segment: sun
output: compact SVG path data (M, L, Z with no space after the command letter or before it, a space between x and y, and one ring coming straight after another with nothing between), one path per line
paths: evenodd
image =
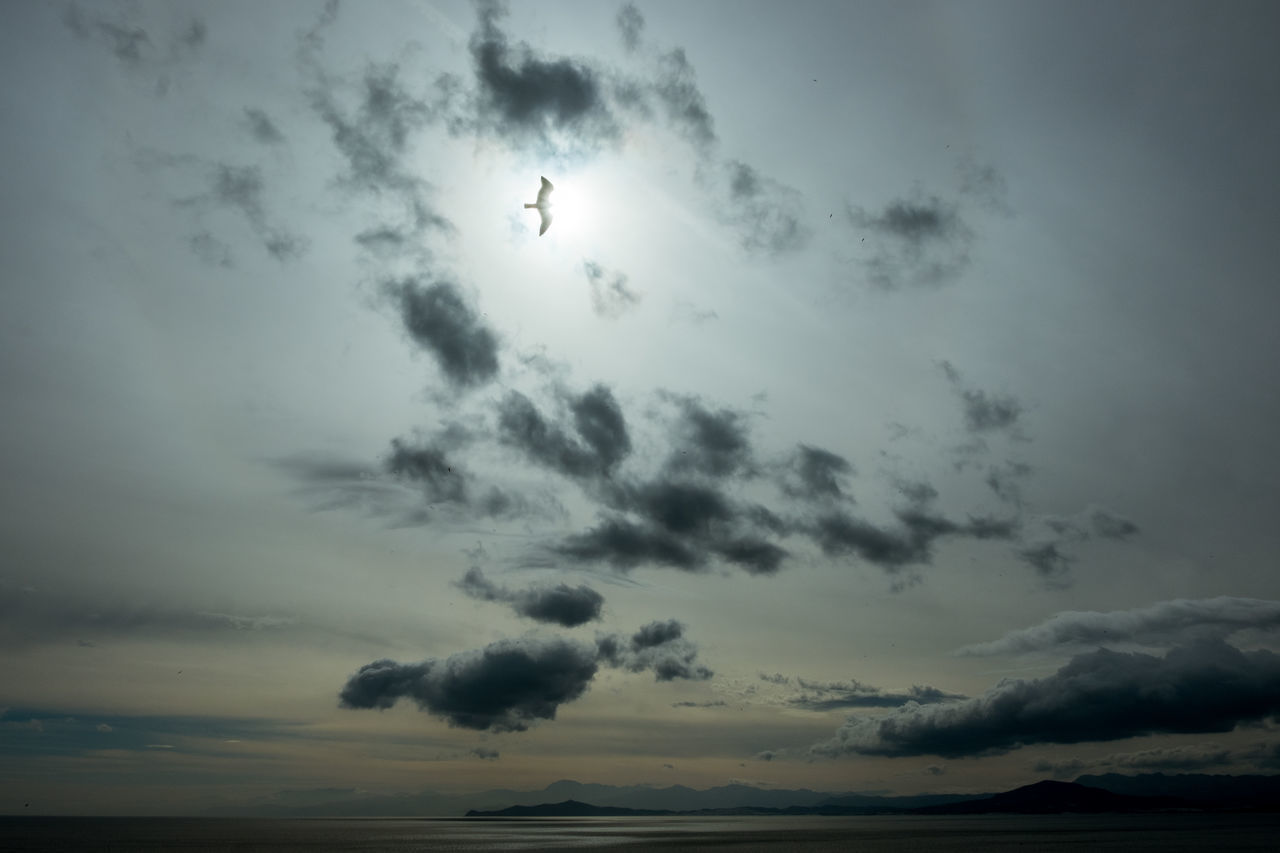
M572 180L553 180L555 188L551 196L553 221L548 233L554 233L560 238L581 238L587 236L593 221L593 211L589 194L585 192L580 184Z

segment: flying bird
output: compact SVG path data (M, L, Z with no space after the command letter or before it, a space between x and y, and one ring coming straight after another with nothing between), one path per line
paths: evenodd
M524 203L524 209L537 209L541 218L541 224L539 236L543 235L551 225L552 217L550 195L554 188L553 184L543 176L541 180L541 187L538 193L536 203Z

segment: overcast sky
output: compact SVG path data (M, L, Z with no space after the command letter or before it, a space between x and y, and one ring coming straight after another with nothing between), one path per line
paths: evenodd
M1018 2L514 4L423 2L245 3L6 3L0 28L0 406L0 811L181 812L323 787L376 792L540 787L559 778L615 784L750 784L842 791L983 791L1088 772L1268 772L1280 767L1279 549L1280 297L1280 110L1275 4ZM553 224L540 238L534 202L542 175L553 183Z

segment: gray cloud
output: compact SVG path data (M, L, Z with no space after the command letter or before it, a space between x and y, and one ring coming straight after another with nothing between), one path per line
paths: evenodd
M598 316L616 318L629 309L637 305L641 296L628 286L628 277L619 271L611 273L594 261L584 260L583 265L588 282L593 310Z
M841 481L854 473L853 467L844 457L827 450L799 443L795 452L787 462L782 474L781 487L786 494L793 497L812 500L842 500L848 497Z
M498 750L485 747L475 747L470 752L470 754L482 760L496 760L501 756Z
M433 356L449 384L456 389L474 388L492 381L498 374L498 339L464 298L457 286L445 279L426 285L419 276L385 282L384 289L396 305L405 329L416 344Z
M669 124L696 149L705 152L712 148L717 142L714 126L714 120L707 107L704 96L697 85L695 72L683 49L676 48L661 56L658 76L653 88L663 108Z
M620 8L615 20L625 49L629 52L634 52L641 44L645 21L638 9L631 3L626 3Z
M1071 567L1076 561L1076 557L1064 551L1059 542L1047 541L1038 543L1016 550L1019 559L1031 566L1045 582L1051 585L1067 585Z
M861 207L846 205L846 217L852 226L872 239L872 253L864 262L870 283L887 291L908 286L937 285L955 278L967 267L969 260L968 250L974 234L960 215L959 207L936 196L917 192L910 197L893 200L879 211L870 212Z
M177 201L178 206L196 208L221 207L239 211L262 245L271 256L280 261L292 260L304 254L310 244L306 238L272 222L267 214L264 202L265 184L261 169L256 166L239 166L220 163L214 165L208 177L208 189L205 193ZM211 247L196 237L192 243L192 248L199 253Z
M16 587L0 582L0 647L17 647L54 642L76 642L87 649L96 646L92 639L149 636L172 637L186 635L228 634L246 632L277 632L300 629L295 616L279 613L231 613L202 610L144 598L52 592Z
M254 140L265 145L275 145L283 143L285 139L283 134L265 111L257 108L245 108L244 112L243 125Z
M605 598L592 588L582 585L574 587L564 584L553 586L535 586L520 590L512 590L494 583L487 578L479 568L474 567L468 570L458 585L468 596L485 601L496 601L508 603L516 613L539 622L557 624L566 627L574 627L600 618Z
M747 250L776 254L799 250L808 242L810 231L804 224L804 208L802 194L763 175L746 163L730 159L725 164L728 192L726 211L723 216L738 232L741 245Z
M1114 740L1161 733L1227 732L1239 724L1257 721L1280 712L1280 657L1266 650L1244 652L1219 640L1205 640L1172 649L1162 658L1139 653L1119 653L1103 649L1074 657L1053 675L1035 680L1007 679L977 698L938 705L906 705L885 716L849 718L831 741L813 747L814 753L901 756L929 754L956 757L1001 753L1036 743L1073 743Z
M345 163L346 168L339 181L341 186L379 197L388 196L401 202L407 219L406 227L417 233L432 229L447 234L454 230L451 222L436 210L430 199L431 188L406 161L411 135L434 119L440 108L410 94L400 82L398 65L370 65L365 71L360 84L358 106L351 114L339 102L337 85L321 72L313 71L314 81L309 93L312 110L329 126L332 141ZM420 251L420 245L406 240L400 243ZM387 228L391 232L402 232L403 228Z
M935 687L924 685L915 685L903 692L886 691L857 681L822 683L798 678L798 685L807 692L786 699L787 704L808 710L823 711L851 708L897 708L913 702L921 705L952 701L967 698L960 694L948 693Z
M1225 638L1235 632L1248 629L1274 630L1280 628L1280 601L1221 596L1215 598L1194 600L1178 599L1157 603L1146 607L1115 611L1068 611L1057 614L1039 625L1007 633L998 640L964 647L956 654L967 656L1019 654L1064 648L1091 647L1104 644L1131 643L1146 645L1168 645L1191 637L1210 636Z
M939 367L962 401L966 428L975 434L1015 430L1024 408L1015 397L1008 395L997 395L966 385L959 371L949 361L939 361Z

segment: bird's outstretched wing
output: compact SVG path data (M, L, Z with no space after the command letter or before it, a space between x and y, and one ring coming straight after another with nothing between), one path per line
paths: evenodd
M549 195L554 189L553 184L544 177L541 177L541 187L537 196L537 204L540 206L549 203ZM544 230L547 222L549 222L549 217L544 217Z
M539 209L541 220L541 225L539 233L539 236L542 236L550 226L552 222L552 213L546 208L544 207Z

